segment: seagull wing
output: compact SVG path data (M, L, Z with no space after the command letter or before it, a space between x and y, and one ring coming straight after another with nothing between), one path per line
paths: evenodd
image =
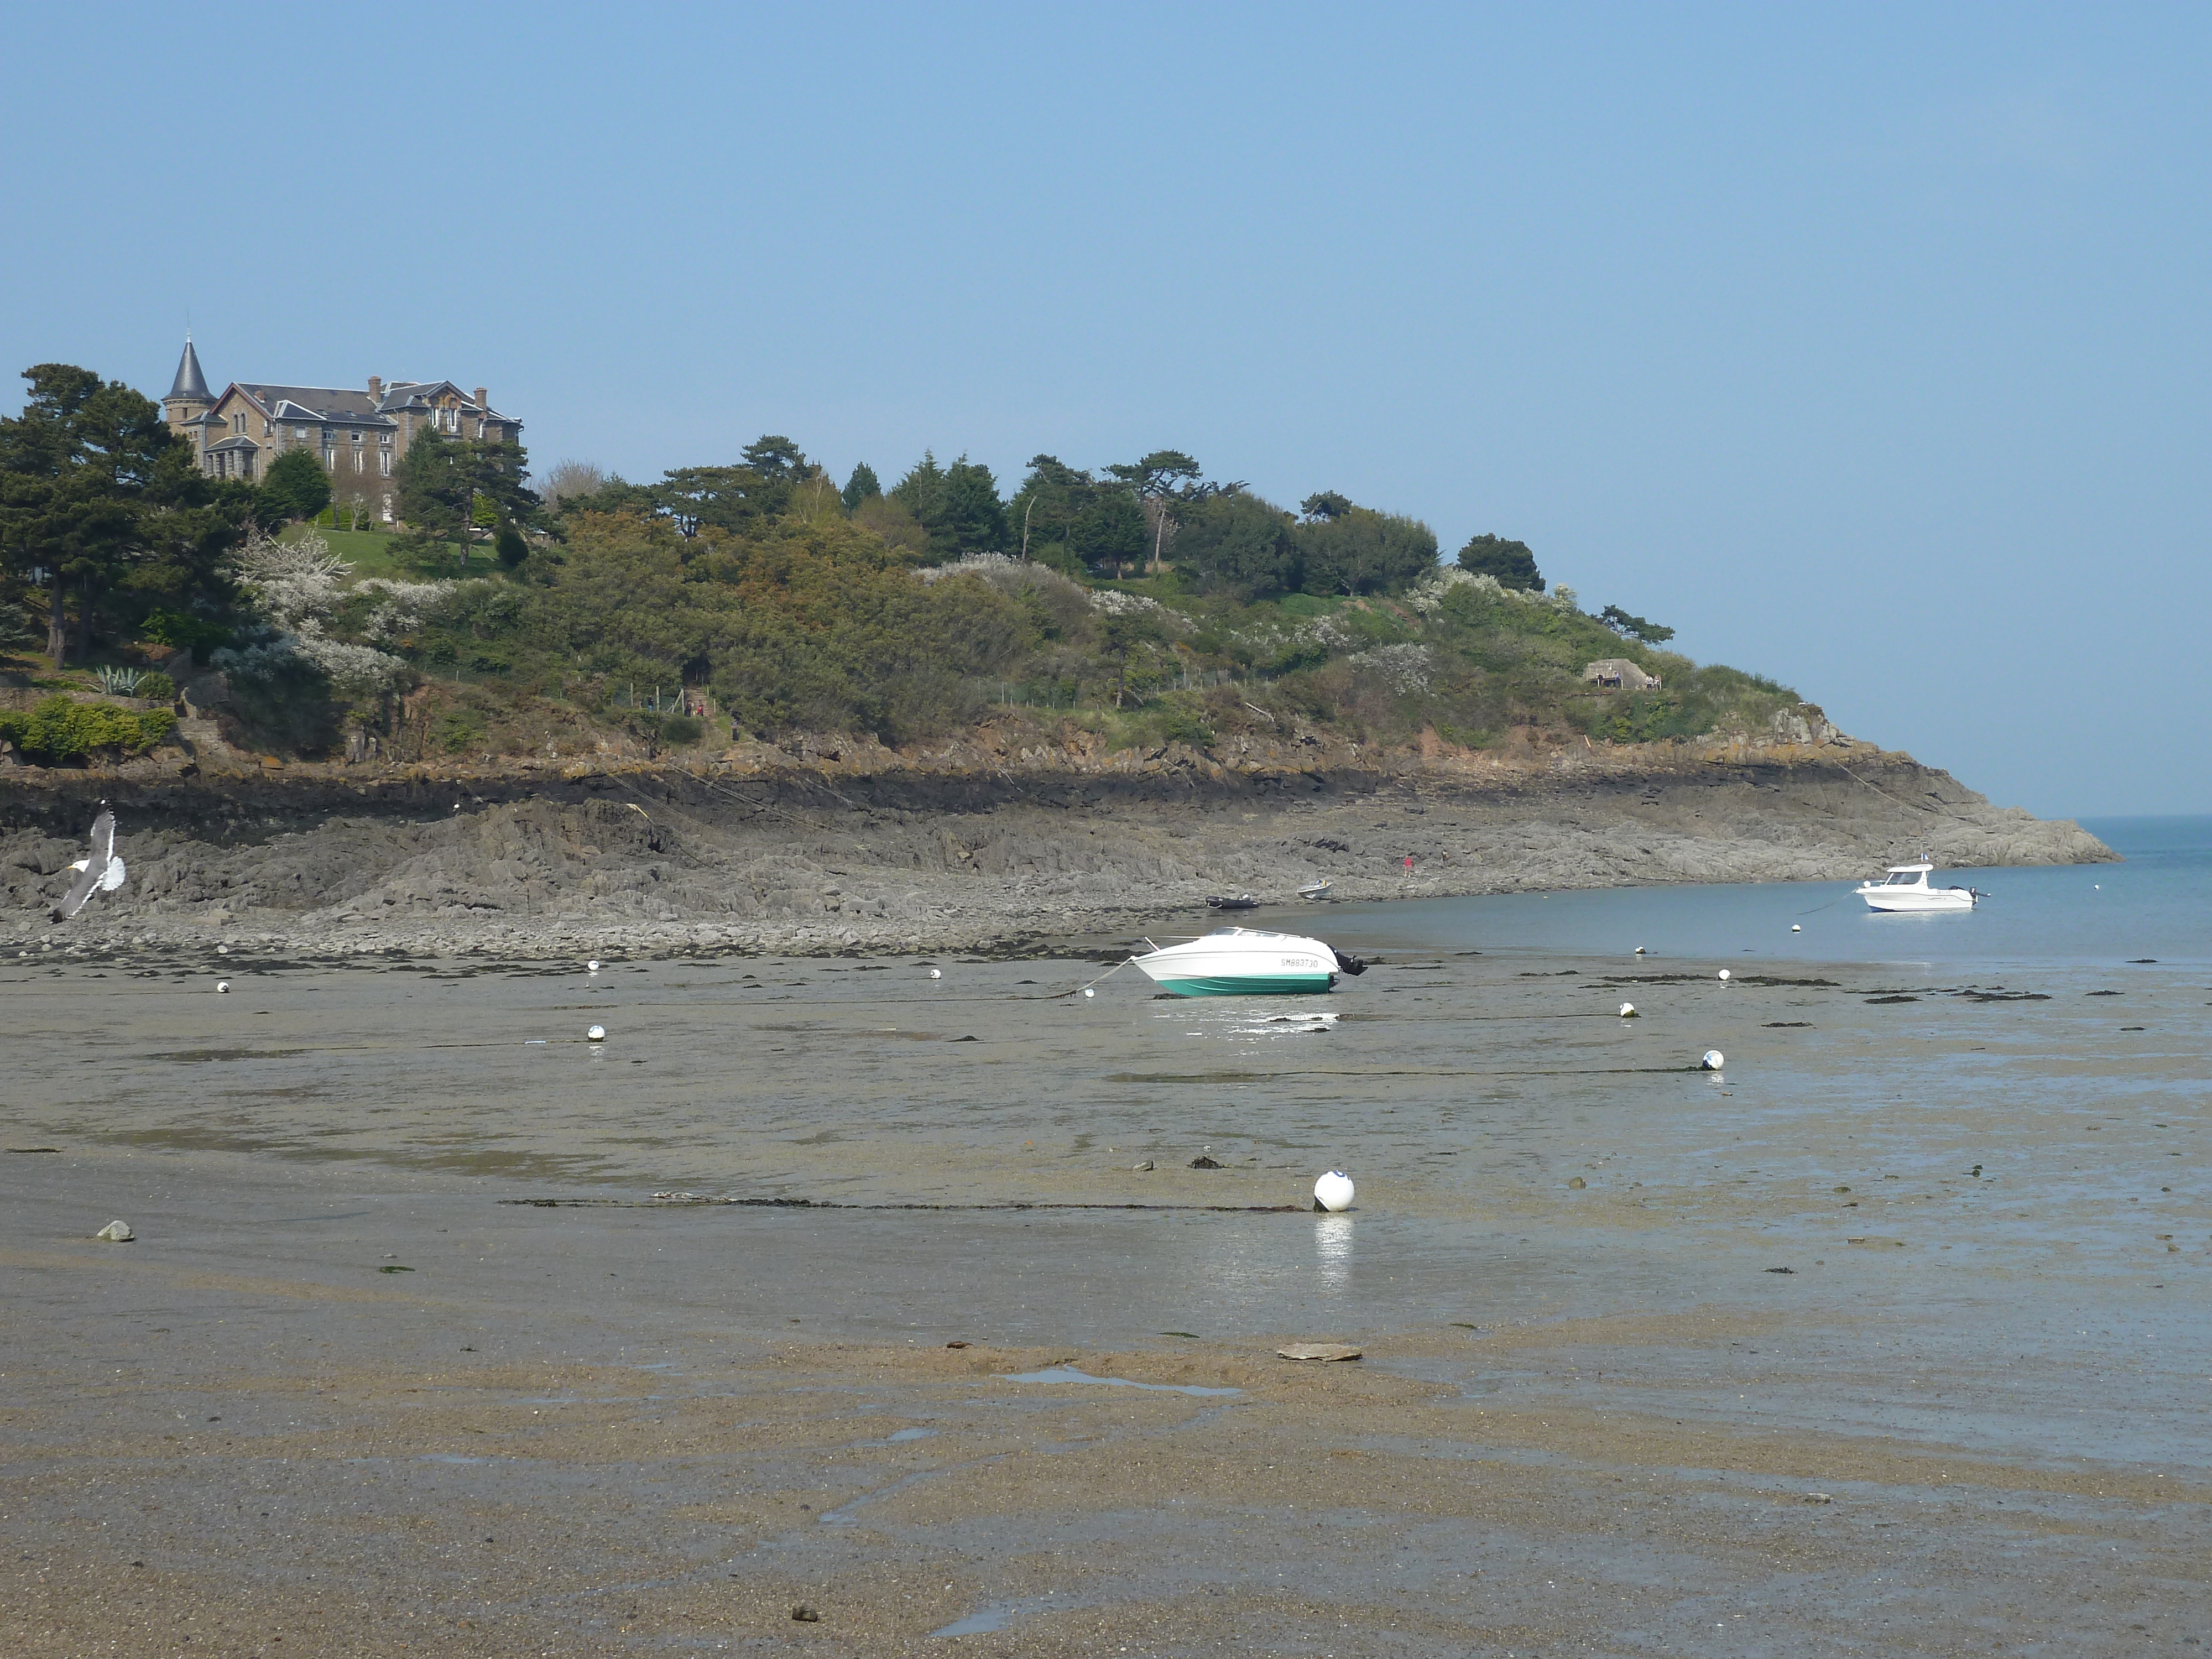
M112 811L102 810L92 825L90 853L77 878L54 911L58 920L64 920L73 916L81 909L94 890L107 877L109 866L113 860L114 821Z
M76 915L106 874L106 863L88 860L56 908L54 914L56 920L65 920Z

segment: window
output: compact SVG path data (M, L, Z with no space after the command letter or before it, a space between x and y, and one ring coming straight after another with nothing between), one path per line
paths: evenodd
M336 451L326 444L322 451L322 462L326 471L336 471Z
M387 447L380 452L380 468L381 476L390 477L392 474L393 467L392 451Z
M365 450L357 447L353 452L354 467L357 475L365 471Z

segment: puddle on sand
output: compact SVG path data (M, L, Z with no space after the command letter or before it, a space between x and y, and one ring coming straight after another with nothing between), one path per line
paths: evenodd
M1121 1377L1091 1376L1069 1366L1054 1366L1027 1373L1002 1375L997 1380L1042 1383L1078 1382L1131 1387L1147 1390L1175 1392L1192 1396L1234 1396L1242 1393L1240 1389L1216 1387L1149 1383Z
M1014 1612L1011 1607L992 1607L969 1615L929 1633L932 1639L935 1638L994 1632L1003 1628Z

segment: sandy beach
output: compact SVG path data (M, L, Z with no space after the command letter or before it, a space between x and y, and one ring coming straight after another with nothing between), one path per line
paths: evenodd
M2202 973L2150 966L1901 981L1893 969L1667 962L1395 954L1328 1000L1158 1001L1127 972L1086 1000L1057 995L1102 971L1089 961L683 957L580 965L520 960L303 962L203 953L12 963L3 975L15 1042L0 1165L7 1429L0 1647L23 1655L811 1653L2181 1653L2205 1638L2212 1487L2202 1428L2211 1366ZM1304 1210L1313 1173L1336 1164L1361 1183L1352 1214ZM1359 1344L1358 1362L1294 1364L1274 1352L1296 1340Z

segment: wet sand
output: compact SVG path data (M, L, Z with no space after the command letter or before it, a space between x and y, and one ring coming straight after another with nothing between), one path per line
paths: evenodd
M1085 999L1053 997L1102 970L1081 961L842 960L702 957L629 963L296 964L203 954L0 963L13 1042L0 1122L0 1153L2 1651L18 1654L1207 1653L2188 1653L2209 1638L2212 1194L2204 1183L2207 990L2201 970L2012 970L2001 984L1863 967L1672 962L1397 955L1327 1000L1162 1002L1128 969ZM1294 1207L1331 1164L1359 1180L1358 1210L1329 1218ZM1297 1365L1273 1357L1290 1340L1360 1342L1360 1362ZM1686 1070L1708 1046L1729 1055L1719 1077ZM137 1243L88 1237L120 1216Z

